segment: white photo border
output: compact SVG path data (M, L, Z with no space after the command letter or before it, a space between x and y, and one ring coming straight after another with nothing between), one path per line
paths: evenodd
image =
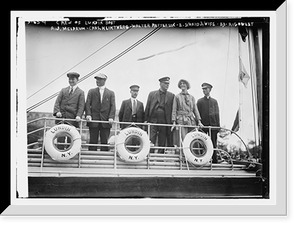
M91 216L96 215L111 216L174 216L178 215L185 216L213 215L217 216L240 215L254 216L259 215L287 215L287 209L287 113L287 96L286 43L287 3L285 2L275 11L251 11L247 12L233 11L201 11L175 12L169 11L151 12L147 11L135 12L117 11L118 15L131 16L137 14L137 16L158 16L162 14L166 17L173 16L189 16L200 15L204 17L213 16L225 17L231 15L266 17L270 17L270 74L272 78L270 82L270 153L270 195L270 199L252 199L248 200L232 199L187 199L181 200L167 199L64 199L16 198L16 190L20 191L20 187L28 187L27 172L27 166L19 163L16 170L16 161L27 161L27 156L21 155L17 150L26 145L26 137L16 136L15 132L11 131L11 204L1 215L64 215L73 216L82 215ZM16 71L16 41L16 26L19 22L19 32L22 33L22 23L31 18L36 20L49 19L49 15L54 15L53 12L19 12L11 12L11 36L12 40L11 49L11 68L12 72L11 79L11 114L17 118L17 122L12 121L11 126L12 130L26 130L26 96L21 96L26 94L25 56L17 59L21 60ZM91 16L100 13L91 11L87 12L69 11L67 16ZM63 18L66 12L60 11L53 19ZM16 89L18 89L18 114L16 114ZM111 16L116 12L107 11L101 12L105 16ZM21 53L25 54L25 41L21 39L19 44L24 45L24 49ZM21 181L22 185L17 188Z

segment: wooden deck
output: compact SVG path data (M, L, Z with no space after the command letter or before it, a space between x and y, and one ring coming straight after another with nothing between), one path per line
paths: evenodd
M117 155L112 151L104 152L106 151L93 151L83 150L72 159L65 161L55 161L46 153L39 149L28 149L28 158L29 176L33 173L54 173L59 170L61 174L68 174L68 173L80 175L97 173L98 175L103 174L119 175L126 174L144 175L148 174L169 175L183 175L188 174L190 175L195 174L208 175L210 174L219 176L225 171L227 175L232 174L247 176L255 176L255 173L246 170L247 165L223 163L217 164L211 164L209 163L201 167L197 167L186 161L183 154L160 154L150 153L148 159L142 162L135 163L125 162Z

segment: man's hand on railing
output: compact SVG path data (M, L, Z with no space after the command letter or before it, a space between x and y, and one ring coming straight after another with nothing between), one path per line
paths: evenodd
M176 122L173 122L173 126L171 128L171 133L173 131L176 126Z
M86 118L87 121L92 121L92 117L89 115L87 115Z
M201 121L200 119L198 122L198 126L201 128L205 127L204 126Z
M108 122L109 120L109 124L111 124L115 121L111 118L109 118Z
M79 122L81 121L81 118L78 116L76 116L76 121Z
M61 112L57 112L56 115L57 118L61 118L62 116Z

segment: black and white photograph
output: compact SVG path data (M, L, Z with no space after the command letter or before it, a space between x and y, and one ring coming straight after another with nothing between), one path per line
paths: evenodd
M25 76L16 87L16 131L26 128L20 146L26 145L21 157L17 156L16 185L16 199L53 201L62 200L117 200L134 201L138 200L163 201L173 200L220 201L224 200L247 201L271 201L274 194L270 173L270 140L271 50L271 16L227 16L121 17L116 14L108 15L95 14L85 16L73 14L43 19L27 18L17 32L18 56L26 60L16 67Z

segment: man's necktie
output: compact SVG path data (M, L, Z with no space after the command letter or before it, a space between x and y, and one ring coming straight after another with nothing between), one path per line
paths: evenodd
M137 108L136 100L133 100L133 106L132 111L132 115L135 115L136 113L136 106Z
M100 103L102 103L101 88L100 90L99 88L99 95Z
M71 89L69 93L69 97L73 92L73 87L71 87Z

